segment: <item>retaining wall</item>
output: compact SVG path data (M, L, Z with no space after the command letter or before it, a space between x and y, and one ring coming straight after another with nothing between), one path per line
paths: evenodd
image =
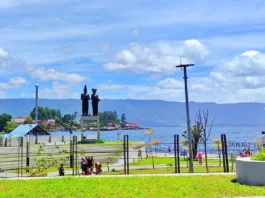
M70 142L70 136L68 135L66 136L30 136L30 144L40 144L59 145L66 144ZM18 137L4 137L2 141L2 145L1 143L0 146L5 147L14 147L18 146L19 142L18 141ZM87 135L86 137L86 141L91 142L91 143L96 142L97 138L97 135ZM23 137L23 144L25 145L27 141L27 137ZM77 135L77 141L81 141L81 135Z
M260 185L265 185L265 179L264 175L265 171L265 161L259 161L251 160L250 157L246 157L242 158L237 158L236 161L236 169L237 179L240 183L253 186Z

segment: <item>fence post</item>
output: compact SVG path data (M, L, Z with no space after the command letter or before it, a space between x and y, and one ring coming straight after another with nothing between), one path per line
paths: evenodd
M127 147L127 173L129 176L129 144L128 141L129 143L128 139L128 135L126 135Z
M38 144L38 136L36 134L35 139L35 144Z
M21 154L20 158L21 156L21 166L20 169L21 167L20 174L21 172L21 176L22 178L23 166L23 137L20 137L20 144Z
M29 167L30 161L29 155L30 143L30 137L31 136L27 135L27 139L26 150L26 166ZM27 167L27 172L29 172L29 170Z
M72 130L70 130L70 138L69 136L70 140L70 153L69 151L70 155L70 168L73 168L73 145L72 134Z
M225 150L224 145L225 147L224 142L224 134L221 134L221 138L222 152L223 164L224 172L226 172L226 165L225 154Z
M177 135L177 153L178 167L178 173L180 173L180 158L179 145L179 135Z
M74 145L75 145L75 143L77 140L77 136L73 136L72 147L72 152L73 156L72 154L73 158L72 157L73 160L71 161L74 162L76 150L75 152L75 148L76 149ZM74 169L77 168L74 163L73 163L72 170L72 174L74 177L75 172L78 172Z
M177 153L176 155L177 151L177 150L176 146L177 142L176 134L174 134L174 155L175 169L175 173L179 172L178 171L177 166Z
M224 149L225 147L225 151L226 165L226 172L229 172L229 165L228 158L227 147L226 134L224 134L224 147L225 145Z
M76 166L76 175L78 175L77 160L78 162L78 154L77 141L77 136L74 137L76 137L75 140L75 144L76 158L75 164Z
M126 167L126 135L124 135L124 141L123 145L124 159L124 174L126 175L127 172Z
M17 169L18 176L19 178L20 168L20 143L21 145L20 141L20 137L18 137L17 141L18 139L18 149L17 153L18 151L17 156L18 165L16 166L18 166Z

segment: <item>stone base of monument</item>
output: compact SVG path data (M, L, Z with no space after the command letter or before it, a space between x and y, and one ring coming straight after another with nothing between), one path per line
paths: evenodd
M258 186L265 185L265 179L264 175L265 171L265 162L263 161L261 161L251 160L250 157L243 157L241 158L237 158L236 161L236 171L237 181L242 184L253 186Z
M96 143L97 141L97 135L88 135L83 137L85 138L80 141L83 143Z
M85 128L84 127L84 122L87 121L96 121L97 123L97 134L96 139L100 139L100 121L99 116L81 116L80 125L81 125L81 129ZM83 135L83 130L82 133ZM87 139L89 139L88 137ZM83 142L83 139L82 140Z

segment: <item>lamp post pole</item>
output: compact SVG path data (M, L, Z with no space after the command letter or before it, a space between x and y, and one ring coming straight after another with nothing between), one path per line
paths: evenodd
M192 66L194 66L194 64L182 64L175 67L180 67L184 72L184 77L185 93L186 112L187 122L188 140L189 148L189 172L192 173L194 172L193 165L193 158L192 141L190 125L189 105L188 93L187 80L188 79L187 74L187 70L186 72L187 67Z
M35 112L35 124L38 124L38 86L40 85L37 84L35 85L36 89L36 99Z
M265 131L262 131L262 143L264 149L265 147Z

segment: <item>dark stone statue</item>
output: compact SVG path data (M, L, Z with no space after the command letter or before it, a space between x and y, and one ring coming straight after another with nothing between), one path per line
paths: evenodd
M88 93L87 95L87 88L85 84L84 89L84 93L81 94L82 106L82 116L88 116L89 109L89 105L88 100L90 100L90 97Z
M97 116L98 114L98 103L100 100L97 94L96 93L97 89L92 89L92 93L91 97L92 101L93 115L93 116Z

